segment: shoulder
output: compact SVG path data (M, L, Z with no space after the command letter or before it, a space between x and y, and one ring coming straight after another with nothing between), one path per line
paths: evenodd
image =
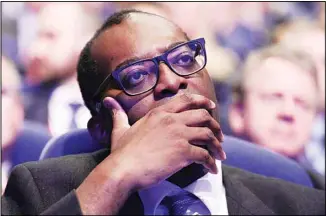
M277 178L273 178L260 175L236 168L223 165L223 175L225 183L237 190L245 187L247 191L248 190L264 203L267 206L271 209L277 210L282 209L282 211L285 209L290 212L310 213L317 212L325 212L325 191L307 187L282 180Z
M74 171L91 170L107 156L108 156L108 150L104 149L103 149L90 153L86 153L80 154L68 155L60 157L46 159L38 161L24 163L23 165L27 168L32 172L52 172L70 170L70 172Z
M56 158L52 158L39 161L32 162L28 162L17 166L12 171L11 175L18 176L24 176L24 178L33 178L36 184L40 188L48 188L51 186L59 185L63 185L69 183L69 188L72 187L72 188L77 187L98 164L108 155L108 151L103 149L92 153L79 154L75 155L70 155Z
M3 196L2 197L2 201L8 214L23 212L34 215L38 214L57 202L78 187L89 174L108 154L107 150L105 149L92 153L73 155L48 159L40 161L24 163L17 166L13 169L9 177L7 185Z

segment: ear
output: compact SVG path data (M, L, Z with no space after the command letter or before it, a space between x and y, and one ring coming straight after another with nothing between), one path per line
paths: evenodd
M244 130L244 120L243 105L242 105L238 103L232 103L229 108L228 116L229 120L229 124L233 132L238 135L243 134Z
M106 146L109 146L111 141L112 123L112 119L111 114L106 112L105 114L101 112L101 113L95 116L91 116L93 117L88 121L87 127L89 132L94 140L98 141L97 142L102 144Z

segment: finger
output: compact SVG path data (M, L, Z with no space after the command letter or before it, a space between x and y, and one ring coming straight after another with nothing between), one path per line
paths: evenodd
M188 129L187 127L187 132L186 136L190 144L201 146L206 146L207 148L212 154L215 158L221 160L225 160L225 153L223 149L220 141L215 137L213 133L209 128L203 127L189 127Z
M195 110L188 110L177 114L177 118L186 125L190 127L207 127L211 129L214 134L218 139L222 143L224 138L220 125L210 114L206 109L197 109Z
M190 154L189 156L191 161L196 163L201 164L209 170L209 172L214 173L212 174L217 174L218 171L217 168L215 160L209 153L208 151L202 148L195 146L190 146Z
M210 110L215 108L216 106L214 102L207 98L203 96L194 94L181 94L170 100L167 104L163 105L159 108L167 112L176 113L191 109L196 109L201 108L208 109Z
M113 98L109 97L105 97L103 101L104 106L111 111L113 123L112 136L115 136L116 139L120 138L125 131L130 128L130 126L127 115L119 103Z

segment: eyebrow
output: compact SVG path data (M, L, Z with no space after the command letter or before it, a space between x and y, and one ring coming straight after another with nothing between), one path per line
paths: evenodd
M145 54L145 55L138 57L137 56L129 58L120 63L113 71L115 71L129 64L133 63L137 61L141 61L140 60L148 58L148 54ZM178 41L180 42L176 42L172 43L165 48L161 51L162 53L167 51L168 50L172 49L177 46L183 43L188 42L186 41Z

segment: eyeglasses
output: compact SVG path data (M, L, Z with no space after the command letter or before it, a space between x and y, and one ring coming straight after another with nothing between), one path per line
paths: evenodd
M189 76L201 70L205 67L207 60L205 48L205 42L204 38L201 38L180 44L159 56L149 59L145 59L131 63L114 71L104 79L95 93L92 100L99 102L99 97L108 86L109 82L113 77L126 94L132 96L142 94L151 90L155 87L159 79L159 66L160 62L164 62L173 72L180 76Z

